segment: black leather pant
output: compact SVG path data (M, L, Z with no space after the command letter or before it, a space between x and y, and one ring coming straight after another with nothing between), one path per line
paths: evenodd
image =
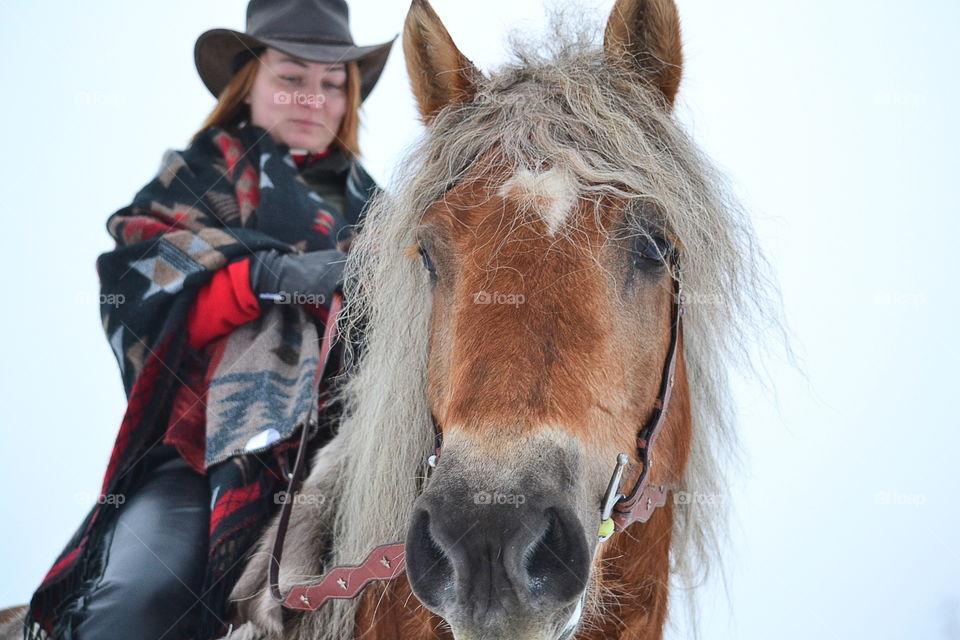
M149 452L151 469L135 493L127 498L105 539L108 549L102 574L89 591L81 597L82 615L71 637L81 640L183 640L191 637L202 606L199 601L207 556L209 512L209 493L207 479L190 468L171 446L164 445Z

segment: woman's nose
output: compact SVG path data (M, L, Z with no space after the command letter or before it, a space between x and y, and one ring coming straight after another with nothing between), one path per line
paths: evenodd
M311 92L304 92L298 95L297 104L306 110L312 112L323 110L326 102L326 97L323 92L319 90L316 90Z

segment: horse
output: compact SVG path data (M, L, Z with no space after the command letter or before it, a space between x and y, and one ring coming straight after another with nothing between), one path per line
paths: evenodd
M750 221L725 181L678 123L674 110L683 66L679 15L673 0L616 0L599 45L590 30L561 22L546 43L513 42L513 61L484 74L460 51L428 0L413 0L402 32L406 63L424 132L388 189L373 202L347 261L344 307L337 320L352 364L337 392L344 414L333 440L315 453L286 523L279 515L266 528L235 587L229 640L453 639L457 640L660 639L677 594L692 590L718 562L725 525L725 471L737 448L728 371L748 357L748 345L767 312L768 280ZM278 604L269 582L274 543L282 529L287 539L277 585L282 592L365 559L377 545L403 541L405 573L371 584L355 599L332 599L314 611L294 611ZM611 524L622 486L672 489L658 510L648 499L644 518ZM656 446L640 437L651 423Z
M726 183L678 124L673 111L683 66L678 12L672 0L616 0L598 47L591 33L561 27L545 46L514 42L514 61L487 76L462 53L427 0L413 0L402 33L406 63L425 133L400 170L394 186L373 204L348 262L343 332L363 331L364 350L343 389L345 416L335 440L316 455L291 519L280 582L285 589L364 559L377 544L405 540L406 575L369 587L358 599L330 601L311 614L284 610L268 593L267 577L277 522L270 526L234 592L239 616L233 638L522 639L662 638L673 583L690 590L717 561L724 528L724 473L736 443L727 375L768 313L769 283L751 224ZM665 506L601 543L602 503L609 494L610 471L621 453L629 453L622 483L629 487L646 473L653 484L675 489ZM681 279L685 321L672 372L673 391L652 460L638 456L637 431L654 416L672 341Z

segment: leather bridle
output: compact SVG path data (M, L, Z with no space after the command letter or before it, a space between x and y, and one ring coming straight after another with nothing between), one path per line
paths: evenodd
M675 378L678 354L682 338L683 299L682 280L675 247L671 248L667 262L673 286L670 344L662 372L661 383L652 414L637 436L637 456L642 468L634 486L626 495L619 493L621 478L628 456L620 454L601 507L600 542L606 541L614 532L622 531L635 522L647 522L656 508L665 505L670 487L651 484L649 472L653 464L653 448L665 423ZM279 589L279 571L283 548L294 501L293 497L303 471L309 428L317 426L316 419L312 417L303 425L293 470L290 474L285 500L282 505L268 573L271 596L286 608L305 611L317 610L329 599L353 599L371 582L395 579L405 571L404 541L375 546L364 561L356 565L333 566L319 581L294 587L284 596ZM335 294L329 312L320 354L320 376L325 370L336 338L336 321L343 303L341 294ZM568 637L576 626L583 602L583 596L560 638ZM437 436L435 456L430 456L430 466L436 466L442 446L441 430L434 422Z
M670 488L663 485L654 485L650 483L649 472L653 464L653 449L667 418L667 413L675 380L678 353L682 339L682 321L684 312L682 278L677 258L677 250L673 249L670 263L672 280L674 291L671 319L671 338L661 377L660 389L654 404L653 413L637 436L637 446L638 458L642 466L640 474L632 490L627 495L621 495L614 505L611 517L615 525L615 531L622 531L635 522L646 522L652 514L653 510L666 504L666 495Z

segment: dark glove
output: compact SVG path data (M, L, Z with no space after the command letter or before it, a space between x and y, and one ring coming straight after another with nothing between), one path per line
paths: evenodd
M250 261L250 279L251 287L264 307L271 303L313 305L329 307L334 291L342 291L346 254L337 250L316 251L302 254L282 254L274 250L255 252Z

